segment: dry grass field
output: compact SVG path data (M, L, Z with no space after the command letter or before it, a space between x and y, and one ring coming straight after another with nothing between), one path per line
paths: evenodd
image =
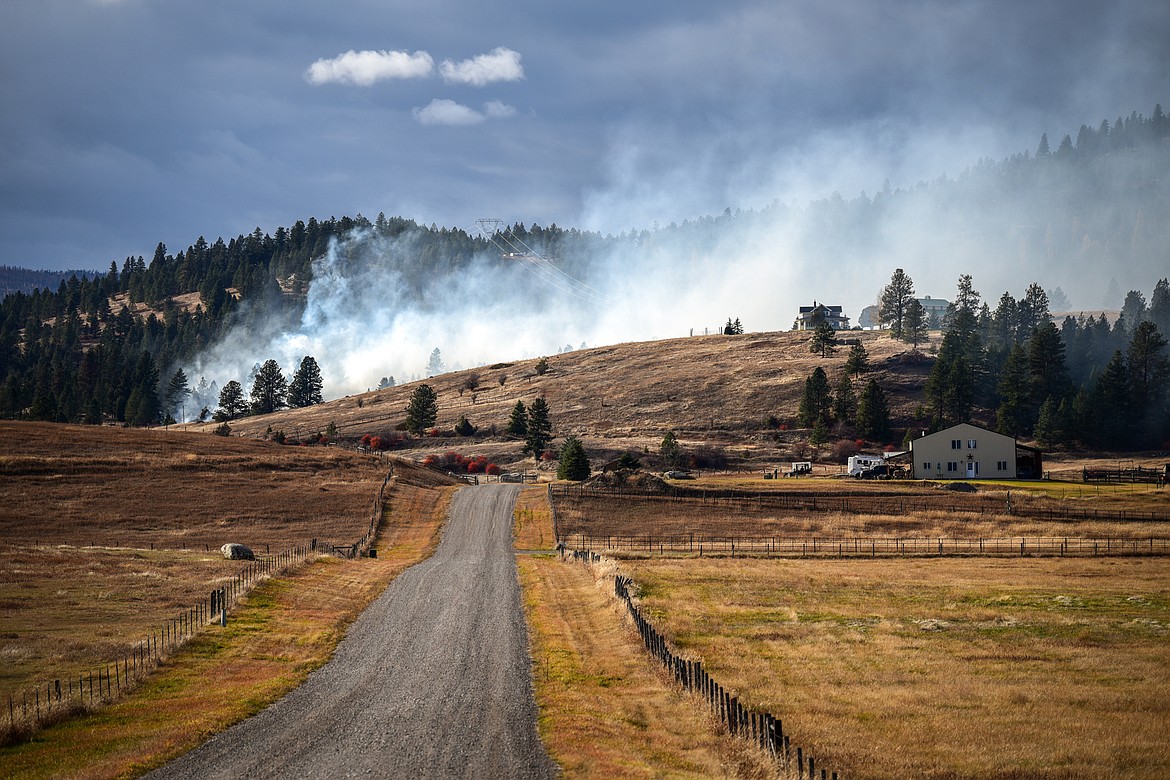
M376 559L342 560L326 556L259 585L233 611L226 628L210 627L174 654L135 691L112 704L43 730L32 740L0 749L0 775L23 778L99 778L136 776L197 745L212 734L256 712L300 683L308 673L327 661L349 622L402 570L427 556L438 543L439 531L451 493L450 481L417 470L402 468L389 494L383 527L375 542L380 552Z
M736 460L784 457L765 421L771 414L788 421L794 420L804 379L819 364L834 378L842 372L847 350L824 360L808 352L808 334L777 332L729 336L702 336L592 348L548 357L549 371L538 377L535 358L445 374L424 380L438 392L438 428L449 431L462 414L485 432L494 425L502 432L517 399L529 403L541 394L547 399L556 432L579 434L596 462L629 450L657 449L665 430L676 429L685 445L728 447ZM407 401L417 382L331 401L317 406L233 421L233 434L261 438L270 427L296 437L325 430L332 421L344 437L389 431L404 420ZM849 333L862 340L869 351L874 376L890 396L895 415L909 415L921 399L921 388L930 366L907 361L908 347L882 333ZM500 437L469 439L454 438L412 442L412 455L455 448L485 454L502 464L521 460L519 443ZM465 389L472 375L478 378L476 391ZM190 426L208 432L216 425Z
M611 597L612 579L596 579L586 566L560 562L554 557L520 557L519 566L531 638L540 733L550 753L570 778L695 778L728 777L765 778L774 775L761 755L716 730L704 710L671 686L661 670L649 663L638 637Z
M375 497L389 465L371 456L331 449L282 447L270 443L186 433L24 423L0 423L0 507L0 693L3 703L31 684L68 679L118 657L182 610L208 598L209 592L240 572L245 562L224 560L217 550L225 541L246 543L263 556L317 539L350 544L367 530ZM422 470L403 466L409 482L450 481Z
M853 480L812 479L747 482L741 478L688 481L687 489L738 487L764 491L764 500L730 500L570 491L570 497L556 500L562 534L570 538L576 533L594 537L625 536L720 538L736 537L831 538L875 537L970 538L1047 537L1143 539L1151 537L1170 537L1170 522L1036 519L1026 516L1027 509L1124 510L1170 515L1166 490L1150 489L1146 486L1107 486L1090 499L1052 498L1039 489L1017 485L980 485L977 494L959 494L914 482L859 483ZM913 505L938 504L934 510L907 512L839 511L842 498L852 506L864 507L867 500L901 499ZM767 496L816 497L823 508L816 511L783 509L768 505ZM1007 490L1011 490L1014 514L1006 514ZM1052 483L1026 483L1044 486Z
M684 654L701 658L709 671L748 704L778 714L795 740L810 747L823 763L851 778L1162 778L1170 776L1170 564L1163 558L1088 560L970 560L859 561L661 560L622 564L640 585L643 605Z
M246 544L260 552L306 543L311 539L357 539L367 527L377 489L388 469L379 459L335 448L282 447L274 443L172 431L0 422L0 544L24 546L63 545L137 548L216 549L228 541Z

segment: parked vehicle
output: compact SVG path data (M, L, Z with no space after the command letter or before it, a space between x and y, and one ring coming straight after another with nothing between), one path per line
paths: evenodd
M874 466L863 470L856 476L861 479L886 479L890 478L890 471L888 466L884 464Z
M812 462L793 462L790 470L787 474L787 476L794 477L802 475L812 475Z
M851 476L856 477L860 475L862 471L885 463L884 457L880 455L857 455L848 457L847 466L847 473Z

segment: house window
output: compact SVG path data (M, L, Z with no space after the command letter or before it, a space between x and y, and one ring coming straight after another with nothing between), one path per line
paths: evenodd
M977 440L971 439L967 441L967 449L975 449L977 444Z
M947 472L954 472L958 471L958 462L948 462L947 467Z
M962 440L951 440L951 449L962 449Z
M923 465L923 470L925 471L929 471L931 467L931 462L924 462Z
M997 461L997 471L1007 471L1007 461Z

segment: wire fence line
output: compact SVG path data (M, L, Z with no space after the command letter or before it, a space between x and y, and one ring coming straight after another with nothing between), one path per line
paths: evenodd
M633 579L618 573L614 578L614 594L625 606L647 651L661 664L683 690L698 697L718 723L733 736L747 740L770 757L785 777L813 780L817 777L817 763L811 752L791 743L790 735L785 734L783 720L772 713L748 707L706 671L701 661L686 659L677 654L668 640L645 616L632 599ZM590 565L602 562L602 556L592 551L565 549L562 557ZM825 780L830 776L826 769L820 768L820 777ZM838 780L838 772L832 771L831 780Z
M662 555L733 556L804 558L992 557L1030 557L1159 556L1170 555L1170 537L1128 538L1022 537L979 538L927 537L842 537L716 536L700 534L596 536L583 533L568 533L561 540L568 548L620 555Z
M209 597L182 611L155 627L115 658L65 678L46 681L7 696L7 717L0 726L0 746L26 739L40 729L70 717L111 703L137 685L167 658L209 625L226 625L227 615L249 591L262 581L288 571L314 556L327 554L350 558L366 555L376 558L376 551L371 548L385 507L385 494L395 474L392 465L374 499L369 526L363 536L351 544L336 545L314 539L309 543L249 562L237 573L210 593Z
M591 498L630 501L676 502L680 505L722 507L761 511L839 512L849 514L901 515L918 512L944 512L952 514L1008 515L1039 520L1062 521L1170 522L1170 513L1156 511L1089 509L1077 507L1042 507L1020 495L1004 497L973 496L960 500L953 496L906 496L894 494L832 496L821 493L798 493L683 487L667 484L663 493L650 494L645 491L598 485L558 485L550 485L550 497L576 506Z

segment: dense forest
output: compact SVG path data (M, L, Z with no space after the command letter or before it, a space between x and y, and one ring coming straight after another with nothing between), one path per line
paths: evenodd
M151 258L131 257L94 276L71 275L54 288L13 292L0 301L0 417L148 425L166 418L166 384L178 369L234 331L261 321L298 321L321 258L333 247L341 263L372 263L369 252L346 253L346 247L374 238L395 242L395 269L396 300L416 302L421 310L449 289L451 281L475 265L504 267L498 248L481 235L380 215L373 222L361 216L315 220L209 243L202 238L173 255L160 243ZM943 246L953 264L974 271L983 257L998 257L1042 267L1056 259L1070 268L1110 266L1164 269L1170 238L1170 177L1166 176L1170 123L1158 105L1149 118L1136 113L1081 130L1052 144L1044 135L1035 150L997 161L983 160L957 176L847 199L836 196L802 206L780 204L614 235L556 227L513 225L504 232L550 258L572 276L588 281L599 266L597 258L621 255L650 273L677 273L692 259L721 254L730 235L749 236L800 210L800 242L810 263L868 256L912 220L929 223L930 237L922 246L923 257L934 257ZM1053 324L1066 358L1069 385L1048 406L1067 406L1061 424L1070 427L1079 392L1092 396L1118 353L1131 366L1127 351L1134 334L1133 301L1124 302L1132 308L1119 327L1096 317ZM1029 350L1032 334L1018 329L1012 344L995 334L1000 309L989 306L976 309L981 352L967 354L968 369L979 375L971 405L995 414L1011 394L1000 382L1021 361L1014 349ZM1028 413L1015 431L1028 436L1040 425L1045 399L1028 398ZM955 338L949 333L937 363L952 369ZM1097 438L1085 443L1124 447L1133 440ZM1151 292L1149 311L1156 312L1161 293ZM939 406L939 419L956 417ZM269 355L250 356L258 365ZM1168 328L1153 320L1160 335Z

